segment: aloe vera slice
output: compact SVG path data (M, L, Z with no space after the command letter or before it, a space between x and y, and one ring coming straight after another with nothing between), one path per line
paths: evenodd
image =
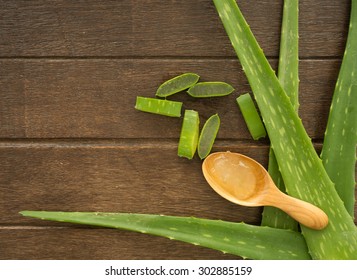
M187 92L191 96L196 98L200 98L215 97L224 96L228 95L234 91L234 89L230 84L223 82L200 82L189 88Z
M167 81L160 85L158 89L157 88L156 96L161 97L166 97L185 90L191 87L198 82L200 76L194 73L185 73L183 74L175 77Z
M209 154L211 150L217 135L220 125L220 119L218 115L219 114L215 114L210 117L205 123L201 131L198 142L198 147L197 151L200 158L203 159Z
M241 111L248 128L248 129L254 140L257 140L261 138L266 136L266 131L263 124L258 112L251 97L249 93L247 93L239 96L236 100L239 107Z
M141 214L115 213L57 212L35 211L23 211L20 213L24 216L62 222L66 222L112 228L129 230L158 236L162 236L171 239L178 240L236 255L251 259L281 259L285 260L294 259L309 259L306 244L301 234L292 231L249 225L242 223L236 223L217 220L202 219L191 217L180 217L159 215Z
M351 217L354 218L355 192L355 172L356 154L357 132L357 0L352 0L349 30L343 59L334 92L329 115L328 122L325 134L321 156L325 168L331 179L335 184L336 189Z
M180 117L181 115L182 102L172 101L153 98L143 97L137 96L136 101L135 109L146 112L163 115L173 117Z
M180 136L178 148L178 156L187 158L192 159L196 151L198 142L199 134L199 115L197 111L193 110L185 110Z
M261 113L284 180L287 192L291 195L311 203L322 209L329 216L329 225L323 230L314 230L301 226L302 233L307 243L311 256L315 259L357 259L357 230L353 220L345 208L330 179L306 132L300 119L256 40L242 14L234 0L213 0L228 35L246 74Z

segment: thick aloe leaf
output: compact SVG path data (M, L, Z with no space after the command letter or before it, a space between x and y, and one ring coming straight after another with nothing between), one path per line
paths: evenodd
M212 220L189 217L181 217L158 215L118 213L64 212L28 211L24 211L20 213L25 216L48 220L106 227L110 228L123 229L160 236L222 251L222 252L236 255L251 259L309 259L310 257L307 253L307 248L303 237L298 233L293 231L249 225L242 223L236 223L217 220Z
M299 106L298 97L299 85L298 64L299 60L298 53L298 36L299 0L285 0L284 2L280 44L279 64L278 69L278 78L287 95L288 95L295 110L297 111ZM296 230L298 230L298 223L284 212L277 208L267 206L263 208L261 225ZM277 163L273 149L270 149L269 154L268 172L277 186L281 191L285 192L285 185Z
M355 172L356 154L357 132L357 0L352 0L351 14L348 37L342 63L333 96L330 112L321 155L325 168L331 179L335 184L336 190L343 201L348 212L354 218L355 192Z
M301 226L303 234L307 243L311 256L315 259L357 259L357 230L353 220L345 208L316 151L288 97L271 67L234 0L213 0L228 35L242 65L253 92L261 113L286 186L287 192L291 195L314 204L322 209L329 216L329 224L324 230L314 230Z

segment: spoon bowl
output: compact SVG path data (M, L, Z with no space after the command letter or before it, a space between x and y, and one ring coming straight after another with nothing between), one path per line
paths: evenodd
M203 162L202 169L205 178L210 186L220 195L226 199L234 203L245 206L273 206L279 208L287 213L302 224L313 229L321 229L327 226L328 222L328 217L321 209L307 202L292 197L285 194L278 189L264 167L254 160L241 154L228 152L211 153Z

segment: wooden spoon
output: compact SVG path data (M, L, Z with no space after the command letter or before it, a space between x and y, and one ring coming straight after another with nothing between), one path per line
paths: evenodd
M273 206L281 209L303 225L313 229L322 229L328 225L328 217L321 209L307 202L292 197L285 194L278 189L264 167L254 160L241 154L228 152L218 152L210 154L204 161L202 167L204 176L211 187L221 196L234 203L246 206Z

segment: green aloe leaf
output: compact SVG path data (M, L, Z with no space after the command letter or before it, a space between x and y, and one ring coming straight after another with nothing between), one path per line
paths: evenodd
M298 43L299 39L298 30L299 6L299 0L285 0L284 2L280 46L280 50L278 72L278 78L287 95L288 95L293 106L297 112L299 105L298 99L299 83L298 65L299 63L298 50ZM298 223L284 212L277 208L267 206L263 208L261 225L296 230L298 230ZM284 183L273 149L271 148L269 152L269 156L268 171L270 175L279 189L284 192L286 191Z
M117 213L72 212L21 211L24 216L62 222L66 222L89 225L128 230L165 237L171 239L178 240L236 255L252 259L309 259L310 257L303 237L298 233L293 231L236 223L217 220L202 219L190 217L180 217L159 215L139 214Z
M261 113L288 193L293 196L316 205L324 211L329 216L329 224L324 230L314 230L301 226L302 233L305 238L312 258L317 259L357 259L357 230L353 220L346 209L315 150L310 138L307 134L300 119L290 101L249 27L235 1L231 0L213 0L217 10L232 44L242 65L251 87Z
M345 51L336 86L334 92L327 126L321 156L325 168L331 179L335 184L336 189L350 215L354 218L355 192L355 172L356 154L357 132L357 0L352 0L351 12L349 30Z

